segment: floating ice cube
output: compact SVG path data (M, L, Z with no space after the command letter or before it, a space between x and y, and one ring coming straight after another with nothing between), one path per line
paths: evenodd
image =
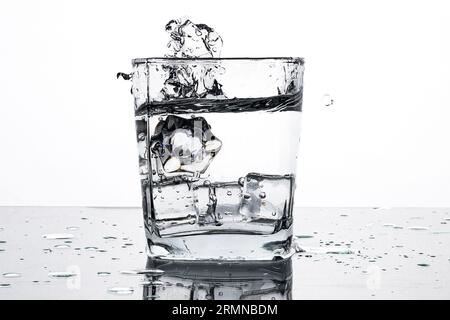
M204 118L200 117L196 117L187 119L179 116L170 115L164 119L160 120L155 129L155 133L151 140L153 141L151 151L156 159L154 161L160 175L168 177L183 174L189 173L194 176L204 173L213 159L220 150L222 145L221 141L212 134L211 128Z
M238 222L242 221L242 216L239 212L240 205L241 201L242 190L240 185L236 183L215 183L215 194L217 199L216 210L216 215L220 223L234 222Z
M267 175L256 173L249 173L246 177L244 182L243 193L240 209L240 213L251 220L263 219L276 220L289 217L293 201L294 183L294 178L290 175L281 176L275 175Z
M206 179L202 185L197 185L193 187L195 209L197 214L198 220L199 225L214 224L218 222L216 212L217 198L215 194L215 188Z
M184 182L177 183L173 181L153 187L153 205L154 217L159 228L163 229L170 226L172 224L168 220L176 220L179 222L195 222L196 216L196 212L194 206L194 201L193 192L188 183Z

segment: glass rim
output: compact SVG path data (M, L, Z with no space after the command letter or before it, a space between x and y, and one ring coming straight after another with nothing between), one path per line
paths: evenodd
M138 58L132 59L132 65L136 66L140 64L150 63L173 62L183 63L188 62L207 62L230 61L253 61L251 60L260 61L275 61L287 63L295 63L300 65L304 65L304 58L298 57L223 57L219 58L209 57L188 57L184 58L172 57L152 57L148 58Z

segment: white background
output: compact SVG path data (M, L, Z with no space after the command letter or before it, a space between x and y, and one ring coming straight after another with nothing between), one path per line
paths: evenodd
M173 0L169 1L6 1L0 3L0 205L71 205L140 206L137 157L134 129L132 97L129 93L130 83L114 79L117 71L129 72L131 57L162 56L168 39L163 27L169 19L187 16L195 22L212 25L224 39L223 56L304 56L306 61L303 120L299 167L300 178L295 204L305 206L450 206L450 6L444 1L226 1ZM336 103L331 107L323 107L323 94L330 94Z

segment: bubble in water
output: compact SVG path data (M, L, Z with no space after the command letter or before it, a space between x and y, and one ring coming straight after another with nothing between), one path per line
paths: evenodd
M322 98L322 102L323 106L328 107L333 105L334 103L334 101L329 94L324 94Z
M119 295L128 295L133 294L134 290L134 288L132 287L110 287L112 288L108 288L107 292L112 294Z
M42 236L44 239L53 240L62 240L75 238L73 234L59 233L55 233L53 234L46 234Z
M21 277L21 274L20 273L16 273L10 272L12 273L3 273L3 277L8 278L16 278Z
M78 274L71 272L67 272L64 271L60 272L49 272L48 275L49 277L54 278L67 278L76 276Z
M260 192L259 195L260 198L262 199L266 198L266 193L264 192Z

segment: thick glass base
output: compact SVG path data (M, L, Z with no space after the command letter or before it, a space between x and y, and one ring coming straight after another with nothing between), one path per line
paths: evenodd
M172 237L158 237L147 231L147 254L150 258L167 260L188 261L234 261L238 262L275 261L290 258L295 252L292 243L292 226L288 229L283 229L273 234L241 234L237 233L221 234L203 234Z

